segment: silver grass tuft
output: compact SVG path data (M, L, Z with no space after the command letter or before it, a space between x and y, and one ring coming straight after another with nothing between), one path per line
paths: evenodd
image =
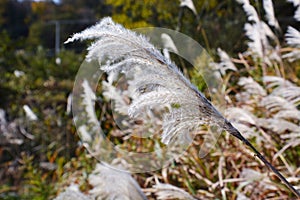
M287 44L295 49L288 53L283 55L283 58L286 58L291 62L295 61L300 59L300 32L294 28L290 26L289 26L286 34L285 35L285 39ZM300 16L300 5L298 10L299 14Z
M178 50L174 42L170 36L171 35L165 34L167 33L162 33L161 35L161 39L163 43L164 48L163 51L164 56L168 59L170 59L170 56L169 51L172 52L177 53L178 55Z
M94 188L88 192L93 196L93 199L98 200L132 200L130 199L139 200L145 200L147 199L137 182L135 181L129 173L117 170L105 165L101 164L97 164L95 169L89 177L89 182Z
M287 44L293 47L300 48L300 32L296 29L290 26L289 26L286 34L285 35Z
M240 182L239 185L238 189L240 192L238 193L241 193L241 190L243 190L242 194L245 194L250 193L252 198L255 196L258 196L262 193L270 190L275 191L277 189L275 185L268 177L267 173L265 173L263 174L252 169L248 168L244 168L241 173L240 176L241 179L244 179L244 181Z
M258 15L254 7L250 4L249 0L237 0L237 2L243 5L243 8L246 13L247 17L248 15L248 20L252 22L258 23L260 20Z
M168 184L164 184L160 183L154 186L154 187L156 195L158 200L168 200L172 199L185 200L196 200L195 198L188 193L182 189L175 186Z
M283 98L287 101L294 105L294 109L291 111L295 111L295 109L297 110L295 106L296 106L300 105L300 87L299 87L292 83L291 82L279 77L268 76L264 76L266 77L263 77L263 81L266 83L268 88L277 87L273 90L272 95L278 96Z
M279 24L275 16L274 12L274 8L272 0L263 0L263 5L266 15L265 15L269 25L274 27L279 30L280 30Z
M281 58L278 54L278 50L276 48L278 48L278 40L274 33L266 23L260 19L256 10L250 3L249 0L237 0L237 2L242 4L245 12L248 18L249 23L245 24L244 28L246 35L250 40L247 44L249 48L246 53L252 55L254 59L262 58L265 63L270 66L272 65L272 61L276 61L281 62ZM264 0L263 3L266 14L267 19L269 24L279 30L280 28L274 14L273 4L271 0ZM270 41L276 42L277 46L274 48L271 44Z
M220 59L220 63L214 63L215 67L215 69L220 71L221 75L225 75L227 70L237 71L237 68L236 67L231 60L231 59L228 54L224 51L222 49L218 48L217 51L218 51L218 55Z
M197 13L196 9L192 0L180 0L180 7L186 7L189 8L197 17Z
M222 126L226 120L196 88L183 75L179 70L176 65L162 55L147 39L132 32L115 23L109 18L104 18L101 22L94 26L74 35L73 37L68 39L67 42L86 39L98 38L89 48L87 59L97 59L100 63L102 70L109 74L114 73L120 73L125 75L130 81L129 86L135 88L135 94L132 102L128 110L128 115L133 118L138 118L146 110L161 107L168 108L169 112L164 113L163 118L163 127L162 142L168 144L177 141L178 138L183 138L182 134L187 134L187 130L191 131L201 125L211 123ZM231 127L228 123L227 128Z
M27 119L31 121L34 121L38 120L37 116L36 115L28 105L24 105L23 108L25 112Z
M250 77L243 77L239 79L238 85L243 86L247 93L253 95L266 96L266 92L262 86L260 85Z
M295 124L291 122L287 121L283 119L268 119L260 118L257 122L258 126L262 127L266 129L272 130L274 132L279 134L283 134L286 132L295 132L299 133L300 131L300 127Z
M146 110L158 108L163 112L163 126L162 141L166 144L171 144L179 138L186 138L184 136L194 129L203 124L211 124L216 125L222 128L232 135L240 140L254 151L257 157L285 183L290 190L291 190L300 198L300 193L266 160L248 140L244 138L238 130L227 120L215 108L196 87L191 84L171 61L163 56L146 38L126 29L120 25L116 24L109 18L104 18L100 23L77 34L67 40L67 42L71 42L75 40L95 39L96 40L88 49L87 60L98 60L102 70L108 74L112 73L118 73L126 76L129 81L129 87L135 88L135 93L132 98L133 99L128 110L128 115L133 118L137 118Z
M289 110L297 112L297 110L293 104L285 99L279 96L271 95L266 96L268 97L264 97L260 103L263 106L268 110L273 113L276 112L280 111Z
M80 191L78 187L78 185L70 185L65 191L61 193L54 199L52 200L92 200L92 198L90 196L86 195L81 192Z
M283 79L285 78L274 76L264 76L263 78L263 82L267 84L267 88L280 87L293 86L293 85L290 81Z
M82 96L83 100L83 105L85 106L85 110L87 114L88 121L93 124L96 125L99 123L95 113L94 110L94 103L96 99L96 96L90 86L87 80L84 80L82 84L84 94L83 92Z

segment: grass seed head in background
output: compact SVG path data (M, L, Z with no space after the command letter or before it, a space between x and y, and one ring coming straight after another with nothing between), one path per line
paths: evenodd
M139 118L146 110L158 108L163 114L162 122L163 132L161 136L163 143L170 145L177 142L189 144L187 135L198 127L204 124L211 124L219 126L251 148L259 159L272 171L276 174L284 184L300 198L300 193L291 185L279 171L275 169L249 141L226 119L221 114L206 98L196 87L189 82L178 69L175 64L161 54L154 46L150 44L146 38L126 29L120 25L116 24L109 18L104 18L100 23L79 33L68 39L66 43L78 40L94 39L95 41L88 49L87 60L98 60L101 69L110 75L112 73L119 73L125 75L128 80L129 87L134 89L133 99L128 110L128 115L133 118ZM249 15L258 25L262 25L256 17L249 3L244 2L244 7L249 7Z
M139 200L145 200L147 199L137 182L133 178L129 173L111 168L111 166L102 164L97 164L95 170L89 176L89 182L94 188L90 192L92 197L97 200L108 199L108 200L117 199L132 200L130 199Z

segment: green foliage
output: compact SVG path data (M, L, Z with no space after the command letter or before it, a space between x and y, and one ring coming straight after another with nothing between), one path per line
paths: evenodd
M34 48L20 49L23 40L13 41L5 30L1 34L2 40L0 48L0 70L2 75L0 81L0 108L5 110L8 117L7 119L9 123L14 123L26 132L30 137L21 137L24 142L20 145L11 145L5 148L0 147L1 153L4 149L4 155L1 159L1 164L9 166L16 161L15 171L15 175L12 176L5 172L1 179L1 199L47 199L55 197L58 182L64 182L63 177L65 173L72 173L83 166L71 165L72 169L65 167L73 156L77 157L83 161L84 169L90 169L87 165L91 166L91 160L86 158L82 151L76 152L78 148L77 145L78 138L76 137L75 130L72 124L72 118L66 114L66 103L68 94L72 91L74 77L83 58L84 57L71 51L62 51L55 58L49 54L41 45L35 51ZM27 120L24 112L22 108L25 104L29 105L39 118L38 121L32 122ZM54 171L41 168L40 163L47 162L57 167ZM14 75L15 69L25 73L20 76ZM16 129L16 134L20 134L19 129ZM71 162L78 162L77 158ZM10 169L5 167L1 171ZM89 164L84 165L88 160Z
M176 3L167 4L163 1L155 0L137 1L131 0L116 0L118 1L110 0L106 0L107 4L112 6L112 12L115 14L112 16L115 21L122 24L128 28L135 28L151 26L160 26L164 27L175 28L177 22L176 20L179 7Z
M244 13L234 0L220 1L215 0L211 1L202 0L200 1L193 1L198 12L198 18L188 9L184 7L183 13L181 29L180 31L194 38L208 49L213 49L219 47L221 47L231 52L240 50L245 45L239 42L241 41L235 39L242 36L243 25L245 20ZM179 2L166 3L165 1L153 0L140 1L128 0L106 0L106 3L112 6L112 19L128 28L134 28L150 26L155 26L176 29L178 24ZM238 16L243 16L240 18L236 17ZM223 34L229 32L231 34Z
M49 184L49 178L50 174L46 174L42 172L39 168L39 167L35 166L34 161L33 163L34 158L35 157L31 156L28 157L24 155L22 159L25 168L24 171L24 179L25 177L24 183L25 187L22 189L24 190L21 198L28 199L36 199L34 200L47 199L54 192L53 187L54 189L53 185Z

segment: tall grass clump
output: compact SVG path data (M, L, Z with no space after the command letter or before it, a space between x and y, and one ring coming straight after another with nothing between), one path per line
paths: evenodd
M300 131L299 127L300 119L300 96L299 77L293 75L299 63L299 54L300 42L299 31L295 28L290 26L284 35L285 41L280 41L280 35L283 31L277 19L272 0L263 0L262 5L264 15L260 16L255 7L247 0L238 0L247 16L247 21L244 27L245 35L248 39L247 43L247 50L238 54L235 58L230 57L224 50L218 49L219 62L211 63L215 70L215 75L224 79L224 85L218 95L224 96L227 102L227 109L224 115L220 113L212 103L183 75L174 62L170 61L170 56L166 57L159 51L144 37L126 29L109 18L104 18L97 24L79 33L74 34L66 43L78 40L94 40L86 57L88 61L97 60L100 67L107 75L107 80L102 80L103 99L113 100L117 113L129 115L132 120L148 119L146 115L161 114L160 122L155 121L161 128L160 139L163 144L173 147L189 144L193 136L195 140L182 155L174 160L170 166L157 172L150 172L133 176L145 188L141 190L128 174L120 174L128 185L132 184L142 200L146 197L140 192L143 191L148 198L169 199L213 199L217 198L228 199L272 199L277 198L290 199L296 196L300 199L299 186L300 181L299 174ZM205 158L200 159L197 153L209 129L203 125L213 125L228 132L232 137L225 136L217 141L216 146ZM104 182L109 185L114 183L114 172L106 173L103 163L97 166L90 179L94 188L90 192L109 199L110 195L102 191ZM94 115L89 115L92 103L97 100L93 93L90 99L83 97L86 107L87 116L89 120L97 123ZM113 136L123 141L122 145L131 144L130 133L123 135L112 129ZM126 87L127 91L121 90L114 85L120 75L124 76L128 81ZM190 1L182 1L181 6L186 7L196 12ZM271 171L267 171L261 167L262 162ZM287 187L278 184L277 176ZM232 138L236 138L249 148L247 148ZM126 169L126 161L121 163ZM299 5L294 2L295 6L299 9ZM257 159L253 160L253 152ZM294 13L296 21L298 15ZM102 181L97 181L97 176ZM107 114L107 118L112 117Z
M184 77L173 62L166 58L148 42L145 38L134 33L113 22L110 18L105 18L98 24L80 33L76 34L66 42L73 42L74 40L97 39L89 48L87 60L98 60L102 70L108 74L115 73L121 73L131 80L128 87L133 88L135 94L130 97L133 99L128 109L128 115L133 118L139 117L145 110L158 108L162 106L168 108L168 112L163 112L163 123L162 121L163 132L161 136L163 143L168 144L175 143L179 141L182 143L187 138L188 132L196 129L203 124L212 124L224 129L233 136L237 138L253 150L256 156L293 192L300 198L299 193L286 179L235 127L208 101L202 93L197 90L195 86L190 83L188 79ZM249 19L253 20L254 24L246 24L245 29L250 39L253 40L253 44L249 42L249 49L256 49L252 53L262 59L266 64L271 65L271 61L264 58L271 52L264 52L265 47L269 45L266 38L272 34L262 35L260 32L265 29L267 33L271 33L266 24L259 20L253 7L247 2L244 2L244 8L249 16ZM268 14L269 21L273 20L271 24L277 25L269 12ZM244 84L246 87L256 82L250 80ZM239 83L241 85L248 79L242 78ZM250 90L260 87L258 83L257 86L250 87ZM170 105L179 105L175 107ZM268 72L264 71L264 74Z

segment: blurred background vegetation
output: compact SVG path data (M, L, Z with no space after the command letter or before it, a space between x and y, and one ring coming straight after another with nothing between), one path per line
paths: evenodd
M176 29L180 23L180 31L197 40L214 58L217 53L217 48L220 47L231 55L235 55L246 50L246 40L243 29L246 19L245 13L240 5L234 0L201 0L193 1L198 12L197 18L190 9L183 9L182 17L179 24L179 16L180 10L179 1L145 0L141 1L131 0L59 0L55 1L7 0L0 0L0 108L4 116L0 122L0 199L47 199L55 197L59 190L72 182L79 184L84 192L89 186L86 178L96 161L88 156L79 141L72 120L72 115L67 110L67 99L72 90L74 80L77 71L84 58L86 45L78 43L64 46L63 42L72 34L94 24L104 16L111 16L117 22L128 28L136 28L148 26L162 27ZM282 29L282 33L278 33L279 37L283 42L283 35L288 25L299 25L293 19L294 8L284 0L277 0L274 5L277 17ZM28 105L37 116L37 121L26 117L23 106ZM260 1L253 1L258 11L262 10ZM300 76L299 68L294 72ZM106 122L108 129L111 122Z

